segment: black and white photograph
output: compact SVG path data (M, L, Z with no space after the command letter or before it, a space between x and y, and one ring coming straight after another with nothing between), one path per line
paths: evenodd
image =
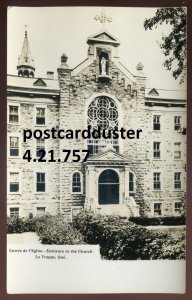
M187 134L186 121L187 111L186 84L187 78L186 21L187 9L183 7L75 7L8 7L7 62L7 218L8 272L11 293L25 291L17 289L13 279L18 269L20 252L21 258L42 269L44 264L54 266L59 265L59 274L71 264L86 262L88 267L94 263L102 266L105 274L105 266L126 266L130 263L154 263L158 260L158 267L164 266L164 262L173 263L163 280L168 280L172 273L177 274L168 288L162 284L151 287L152 291L183 291L185 286L186 202L186 140ZM111 292L134 292L133 284L129 287L124 279L121 288L111 287ZM90 284L88 291L105 292L105 288L99 283L98 290ZM33 291L33 283L31 288L26 286L26 291ZM145 288L141 283L141 291L145 293ZM86 292L84 287L77 292ZM150 280L154 280L151 270Z

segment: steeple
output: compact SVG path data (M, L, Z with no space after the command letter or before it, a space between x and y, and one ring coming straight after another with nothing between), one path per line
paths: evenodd
M18 76L29 77L34 77L35 66L34 65L34 60L32 56L31 55L30 46L29 48L29 43L27 35L27 31L25 31L25 35L23 45L21 54L18 59L17 69L18 71Z

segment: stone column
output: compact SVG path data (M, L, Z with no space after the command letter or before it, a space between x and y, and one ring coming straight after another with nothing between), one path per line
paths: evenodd
M129 167L127 166L125 166L124 175L124 195L125 195L124 199L124 203L126 203L129 196Z
M88 165L86 171L86 194L85 207L89 208L94 209L97 204L97 203L96 194L97 196L96 190L98 186L97 185L95 182L95 172L94 170L95 168L96 167Z
M69 113L70 109L69 104L69 96L70 98L69 90L69 86L71 82L71 71L68 66L67 63L67 57L64 53L61 57L61 64L59 68L57 69L58 73L58 78L60 89L60 101L59 128L61 129L70 128L70 120ZM60 166L60 210L61 212L65 210L70 210L71 204L71 194L70 190L71 182L71 178L70 163L66 162L68 163L61 163ZM70 149L70 143L69 141L64 139L59 141L60 145L60 158L62 158L63 154L62 150L65 149Z

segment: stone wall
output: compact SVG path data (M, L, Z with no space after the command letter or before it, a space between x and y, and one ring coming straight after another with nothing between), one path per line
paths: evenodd
M33 131L37 129L45 130L46 129L50 129L58 125L58 114L59 110L58 101L54 101L46 98L35 99L21 96L19 97L13 96L8 99L8 104L12 105L16 104L20 104L19 125L8 124L8 136L19 136L20 145L19 150L19 158L9 157L7 167L9 172L13 172L15 171L20 173L19 193L9 193L9 180L8 181L8 207L20 207L20 216L23 217L27 216L31 213L35 215L37 206L46 207L46 212L50 214L55 214L59 212L60 208L60 203L59 190L60 188L59 163L47 162L35 162L31 161L29 162L23 159L23 156L26 150L31 150L31 153L33 160L36 156L36 139L33 138L29 139L25 142L23 140L23 130L30 129ZM46 126L37 126L35 123L36 111L35 111L37 103L42 103L42 105L46 105ZM45 172L46 184L46 193L36 193L36 172ZM58 140L47 139L45 142L45 149L47 152L52 149L55 151L55 157L59 157L59 144ZM45 159L49 159L48 152ZM9 138L8 140L8 153L9 151ZM7 178L9 179L9 173Z
M104 94L115 99L118 106L121 112L120 116L121 122L120 121L121 126L127 130L130 129L143 129L143 125L145 124L144 105L145 81L145 77L137 78L136 84L132 82L112 62L111 67L112 80L107 83L100 82L96 76L97 72L97 66L95 60L89 67L87 67L74 77L70 76L70 71L66 65L62 68L58 68L59 79L61 91L60 108L60 128L80 129L82 130L86 128L87 110L90 98ZM144 188L142 184L144 176L144 167L141 173L141 169L143 165L143 159L145 155L145 140L142 133L140 140L132 139L121 140L120 143L121 144L120 149L130 162L130 168L136 175L138 184L136 198L138 203L142 204L144 196L143 194ZM74 166L70 164L61 165L60 169L61 177L61 200L64 211L69 210L70 206L75 204L79 206L84 203L85 195L83 192L82 197L71 194L70 189L71 175L74 170L82 170L84 175L84 170L81 164L75 163ZM60 150L65 149L86 149L86 140L62 140L60 143ZM130 86L131 90L127 87Z
M147 126L146 130L148 137L146 140L146 155L145 159L146 163L145 170L144 191L144 210L147 215L153 215L153 204L156 202L162 202L163 208L163 215L174 215L174 203L181 201L183 206L182 211L184 212L185 208L186 186L186 135L184 135L178 131L174 131L174 116L182 116L182 127L186 127L186 108L176 107L157 107L153 106L145 108L147 123L146 121ZM161 191L153 191L153 172L161 172ZM154 113L161 116L161 131L153 131L153 124L152 122ZM153 159L153 142L160 142L161 155L161 159ZM181 172L181 190L174 190L174 172ZM181 159L174 159L174 142L181 142Z
M165 107L156 107L150 108L145 106L145 84L146 78L142 75L135 76L135 82L131 82L116 66L112 61L110 66L111 81L107 83L100 82L96 76L98 72L96 60L75 76L71 76L70 68L66 67L58 69L61 92L60 109L60 128L80 129L83 130L87 126L86 121L87 109L90 98L95 96L104 95L114 98L121 109L121 126L126 129L143 129L139 140L133 139L120 140L121 145L120 152L126 156L129 162L130 170L134 172L136 176L137 188L134 197L137 203L140 207L140 213L146 215L154 215L153 206L154 201L163 201L163 215L173 215L174 201L182 201L185 197L185 167L183 161L185 161L185 153L181 161L173 161L173 150L170 146L170 141L182 141L184 154L185 150L185 137L180 134L173 131L173 116L178 113L181 114L181 108ZM71 174L76 170L82 171L85 177L84 166L80 163L60 165L61 179L61 198L63 210L69 212L71 205L82 206L86 197L84 188L82 195L72 195L70 191ZM60 143L60 151L65 147L68 149L86 149L86 140L62 140ZM163 113L163 127L161 133L153 132L153 114L155 111ZM153 173L158 170L162 173L162 192L153 192ZM182 174L182 190L177 192L173 191L173 175L176 170L181 170ZM162 158L158 161L153 159L153 141L159 141L162 143ZM185 110L184 108L182 114L184 120L185 114Z
M32 98L24 96L9 96L8 103L12 104L16 103L20 105L20 118L19 125L8 124L8 135L17 135L20 139L20 158L8 158L8 171L20 171L20 194L8 194L8 206L17 206L21 208L21 216L26 216L30 213L34 214L37 206L46 207L46 212L52 214L60 212L65 216L66 220L71 220L72 209L77 210L84 206L86 197L86 180L85 167L82 162L72 162L71 158L66 162L50 162L40 163L23 161L23 154L30 148L33 158L35 157L36 143L35 138L23 143L23 129L29 130L58 128L62 129L83 130L87 127L87 112L88 106L93 98L103 94L110 97L116 102L119 112L119 126L125 129L143 129L139 139L119 139L120 151L126 158L128 162L128 169L136 175L136 190L133 196L140 209L140 215L154 216L154 203L163 203L162 215L174 215L174 201L185 202L186 180L186 136L174 130L174 116L182 116L182 127L186 127L186 109L181 107L165 106L145 106L145 92L146 78L141 73L131 79L120 69L114 61L110 60L110 80L102 83L98 78L98 60L94 61L72 77L72 72L64 61L58 71L60 90L60 101L52 100L48 97L41 98L37 96ZM46 151L54 150L55 158L63 161L65 156L62 150L78 150L87 149L87 140L79 139L46 140ZM39 127L35 125L35 108L37 104L46 106L46 126ZM46 173L46 192L40 194L35 192L36 174L39 170ZM82 172L83 184L81 193L76 194L72 193L72 174L76 171ZM160 172L162 189L158 191L153 191L153 172ZM182 190L174 191L174 172L182 172ZM153 145L154 141L161 142L161 159L153 159ZM161 115L161 132L153 131L153 114ZM174 160L174 142L180 142L182 146L182 156L180 160Z

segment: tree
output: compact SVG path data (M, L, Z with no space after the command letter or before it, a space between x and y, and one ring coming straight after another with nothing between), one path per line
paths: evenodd
M157 9L154 17L145 20L144 25L145 30L149 29L151 30L155 27L156 29L158 25L162 25L163 23L170 24L172 28L171 32L168 36L163 35L162 39L162 43L159 44L164 54L167 58L163 64L167 70L172 70L172 75L176 80L180 75L180 83L184 82L186 74L186 61L187 57L186 40L186 8L182 7L177 7L173 8L163 8Z

